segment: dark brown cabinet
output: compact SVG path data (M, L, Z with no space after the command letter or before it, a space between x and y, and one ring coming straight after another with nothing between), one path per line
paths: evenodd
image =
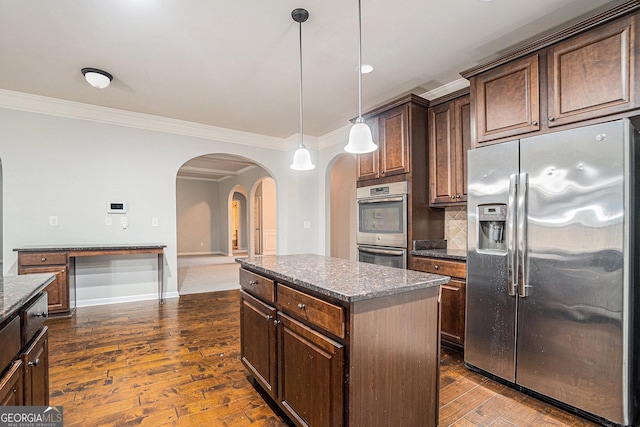
M539 73L538 54L511 62L508 64L481 74L471 80L471 91L475 93L475 101L477 142L479 143L540 130L539 87Z
M462 261L445 260L441 258L421 257L413 256L411 262L410 269L431 273L450 276L451 280L448 284L442 285L441 298L441 324L440 328L441 336L441 340L445 343L457 348L464 348L466 293L466 263Z
M243 364L247 367L254 377L272 397L276 398L277 385L276 380L277 369L276 346L276 326L274 321L276 314L275 308L269 306L241 291L240 295L241 301L240 321L241 331L241 351Z
M371 129L373 139L379 148L373 153L358 155L358 172L357 177L358 181L367 181L399 175L406 175L412 171L412 155L414 144L424 144L426 131L426 109L428 105L427 101L414 95L398 100L367 113L363 117Z
M471 148L470 111L470 99L469 94L443 102L433 101L434 106L429 108L429 194L430 206L435 207L453 206L459 203L466 203L467 197L467 181L466 177L467 151Z
M628 110L639 107L634 69L636 51L634 47L635 20L633 16L605 25L592 31L552 46L547 53L548 75L548 127L558 126Z
M333 426L338 427L343 425L343 346L286 315L280 313L279 317L279 341L279 395L284 411L301 426Z
M23 366L22 362L18 360L13 363L8 371L0 379L0 406L24 406L23 380Z
M72 311L70 295L70 285L68 272L70 267L66 253L19 253L19 266L18 271L19 275L26 274L50 273L55 274L55 278L53 282L47 286L45 290L48 294L49 300L49 313L53 315L58 314L66 315Z
M29 346L25 349L21 355L21 359L24 367L24 405L29 406L49 406L49 371L48 348L48 327L45 326Z

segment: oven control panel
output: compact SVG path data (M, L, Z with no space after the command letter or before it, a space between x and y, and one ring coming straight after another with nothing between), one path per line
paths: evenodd
M370 188L370 196L375 196L388 195L389 193L389 187L387 186L383 187L378 187Z

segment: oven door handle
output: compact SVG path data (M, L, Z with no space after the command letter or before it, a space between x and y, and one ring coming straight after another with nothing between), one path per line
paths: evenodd
M393 255L400 256L404 255L404 250L382 249L373 248L358 246L358 250L362 252L376 254Z
M359 204L369 204L373 203L390 202L402 202L404 201L406 196L396 196L398 197L377 198L373 198L361 199L357 200L358 205Z

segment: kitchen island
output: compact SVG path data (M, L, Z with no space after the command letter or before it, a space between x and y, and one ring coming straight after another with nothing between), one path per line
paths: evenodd
M241 359L256 381L298 426L365 426L380 425L435 426L438 420L439 314L440 285L448 283L449 277L313 255L239 257L241 294Z

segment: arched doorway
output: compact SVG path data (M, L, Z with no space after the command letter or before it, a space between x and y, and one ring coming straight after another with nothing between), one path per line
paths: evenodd
M238 288L238 265L235 261L235 256L244 256L250 252L254 237L252 227L253 197L249 197L247 189L254 189L266 178L273 180L270 173L264 168L250 159L228 154L209 154L189 160L179 169L176 179L176 238L178 250L178 290L179 294L206 292ZM268 201L275 206L275 198ZM234 204L238 213L234 218Z

